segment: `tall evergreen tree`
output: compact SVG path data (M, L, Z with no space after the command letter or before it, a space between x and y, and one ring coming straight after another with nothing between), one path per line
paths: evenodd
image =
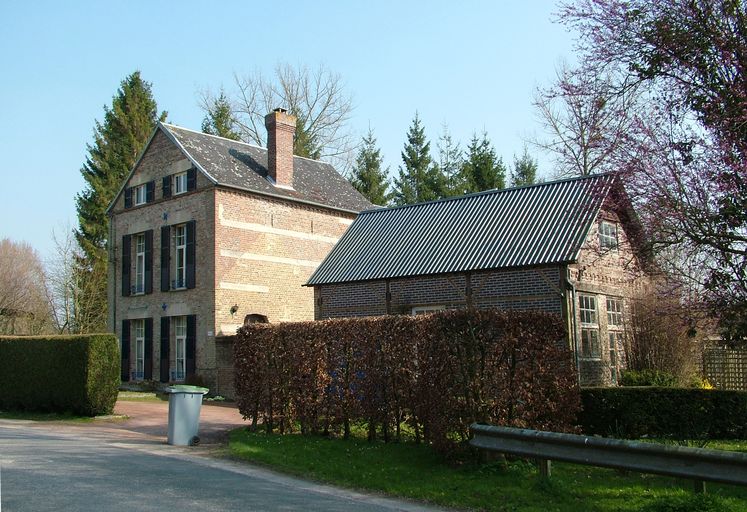
M234 140L240 140L240 134L235 130L236 123L230 103L222 90L220 95L214 99L213 103L207 111L202 123L202 131L207 134L214 135Z
M401 154L403 165L399 167L398 177L394 178L393 195L395 204L402 205L433 200L445 197L446 182L437 165L435 165L430 155L430 143L426 138L424 129L416 111L412 124L408 130L407 141Z
M528 152L527 147L525 146L521 157L514 156L513 168L511 174L512 186L521 186L536 184L536 177L538 166L537 161L531 157Z
M382 169L383 158L379 149L376 144L376 138L374 137L373 130L369 128L368 134L362 138L362 145L358 153L350 181L353 186L371 202L378 205L386 205L392 194L388 191L389 185L387 176L388 174L388 169Z
M110 108L105 106L103 123L96 121L94 132L94 144L87 146L88 156L81 172L86 184L85 189L75 197L79 226L75 234L83 253L78 262L77 270L96 283L90 287L96 299L87 302L91 311L80 311L75 314L98 319L89 323L90 330L105 330L107 317L106 270L108 259L106 248L109 230L109 223L106 211L152 132L157 121L166 119L166 111L158 115L156 102L152 95L151 84L141 79L140 71L136 71L122 81Z
M446 182L446 196L455 196L464 194L464 185L462 182L461 170L464 161L461 148L459 143L454 141L449 131L448 126L444 123L442 135L439 138L438 146L439 158L439 168Z
M488 138L487 133L483 132L482 138L478 139L477 134L474 134L467 148L465 162L461 170L467 194L492 189L501 189L505 187L506 168L501 158L497 155Z

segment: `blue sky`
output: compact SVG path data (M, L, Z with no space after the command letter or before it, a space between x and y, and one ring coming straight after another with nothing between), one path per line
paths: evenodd
M342 75L355 104L350 128L361 136L372 126L391 173L396 173L405 135L417 109L434 148L444 122L463 147L474 132L485 130L506 163L523 150L523 139L540 129L530 103L534 87L548 84L560 59L572 60L573 36L553 20L555 1L506 2L484 1L363 2L323 1L244 2L138 1L124 2L0 2L0 179L0 237L29 242L45 259L53 254L52 232L76 227L74 197L84 186L80 173L96 120L101 120L121 80L137 68L151 84L160 109L169 111L168 122L198 130L204 114L199 107L199 90L231 86L233 73L244 74L259 70L268 76L279 61L315 67L321 64ZM551 175L551 159L538 153L541 174Z

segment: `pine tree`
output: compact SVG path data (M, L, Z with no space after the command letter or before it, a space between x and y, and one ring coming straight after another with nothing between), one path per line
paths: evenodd
M152 95L151 84L142 80L138 70L121 81L120 87L113 98L111 108L104 106L104 123L96 122L94 132L94 144L87 146L88 156L81 172L87 187L75 197L79 226L75 234L83 253L78 262L77 271L96 283L90 287L96 299L87 301L90 311L75 312L83 317L97 319L88 323L91 330L105 330L107 317L106 268L108 263L107 246L109 227L107 209L135 162L152 132L157 121L166 119L166 112L157 115L157 105Z
M522 186L536 184L536 177L538 166L537 161L530 156L525 145L522 156L518 158L514 155L514 160L513 169L511 174L512 186Z
M464 185L462 182L461 169L464 162L462 151L458 142L454 142L446 124L443 124L443 134L439 138L438 146L439 156L439 168L446 182L446 196L456 196L464 194Z
M484 131L481 140L474 134L467 148L465 161L461 171L467 194L487 190L505 188L506 169L501 158L497 156L485 132Z
M393 195L395 204L402 205L433 200L445 197L446 187L446 182L437 165L434 164L430 155L430 143L426 138L424 129L416 112L413 122L408 130L407 141L401 154L404 166L400 166L397 176L394 180Z
M386 205L392 194L388 191L389 185L387 177L388 173L388 169L382 169L383 162L383 158L379 149L376 144L376 138L374 137L373 130L369 128L368 134L362 138L362 145L357 155L350 179L351 184L370 201L374 204L381 205Z
M207 134L214 135L234 140L240 140L240 135L235 129L236 123L232 111L231 104L222 90L220 95L214 99L213 103L208 110L202 122L202 131Z
M296 128L294 139L294 147L293 151L294 155L317 160L321 158L321 147L317 141L317 137L305 126L300 117L297 117Z

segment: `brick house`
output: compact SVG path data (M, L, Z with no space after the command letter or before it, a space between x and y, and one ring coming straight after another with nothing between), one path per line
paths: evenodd
M265 117L268 134L268 149L159 123L110 208L109 279L109 324L121 340L122 380L182 381L196 375L215 392L230 395L232 386L232 347L220 345L251 315L266 316L270 321L313 320L313 292L302 286L361 210L373 206L328 164L292 155L296 118L279 109Z
M315 319L392 314L417 314L440 309L464 307L543 310L561 315L565 322L582 385L615 384L623 361L626 302L633 293L647 282L646 260L638 242L641 230L620 181L614 175L600 175L482 193L382 210L363 211L307 283L315 292Z

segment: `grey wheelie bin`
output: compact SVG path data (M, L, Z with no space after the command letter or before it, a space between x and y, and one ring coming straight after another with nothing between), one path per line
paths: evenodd
M184 385L174 385L165 389L169 396L168 431L168 444L186 446L191 446L199 443L198 431L200 411L203 397L209 390L203 387Z

